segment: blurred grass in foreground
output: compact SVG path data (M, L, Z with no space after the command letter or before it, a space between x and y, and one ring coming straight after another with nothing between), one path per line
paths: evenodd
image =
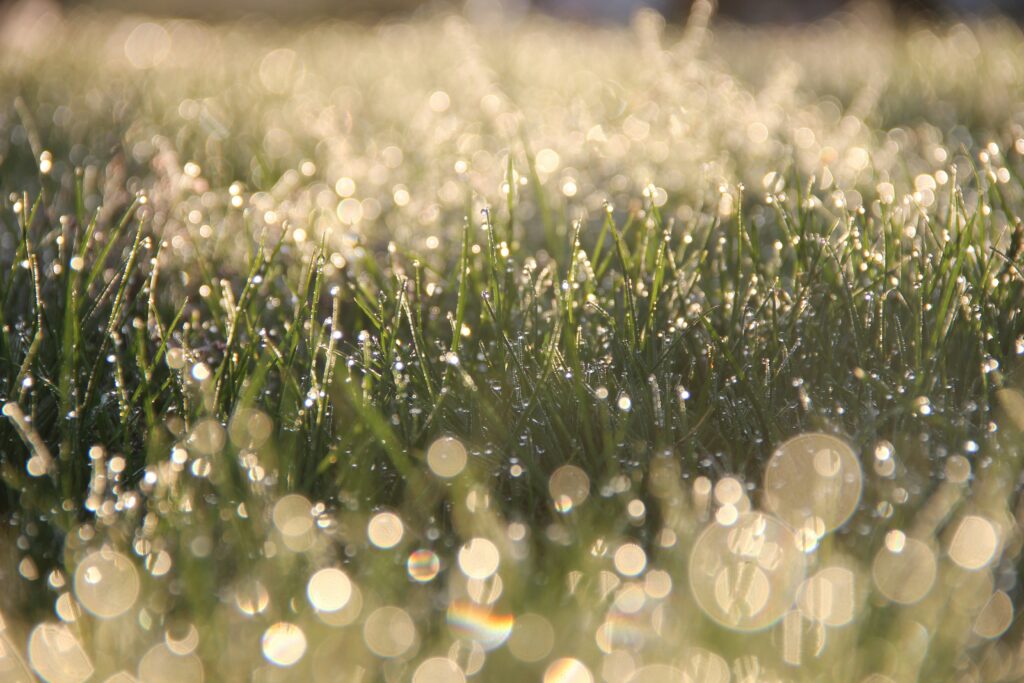
M450 17L369 28L329 24L299 30L91 16L26 26L0 55L0 370L1 577L0 680L95 681L619 681L1015 681L1024 674L1019 611L1022 314L1024 45L1017 27L1000 23L898 31L858 18L799 31L707 31L708 6L699 4L686 29L666 32L656 15L641 15L630 32L531 21L503 33Z

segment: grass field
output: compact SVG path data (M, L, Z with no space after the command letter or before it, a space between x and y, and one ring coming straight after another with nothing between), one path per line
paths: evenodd
M895 27L866 14L802 29L708 28L709 7L699 3L685 28L642 14L631 28L593 28L532 19L511 26L473 25L453 16L374 26L215 24L84 14L21 25L0 50L0 507L0 682L251 681L541 681L545 683L1022 681L1019 566L1024 410L1024 41L1019 27L1005 23Z

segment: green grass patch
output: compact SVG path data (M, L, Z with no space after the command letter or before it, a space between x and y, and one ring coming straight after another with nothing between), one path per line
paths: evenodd
M28 26L0 59L0 289L0 505L1 677L29 665L48 682L104 680L121 670L148 681L316 680L787 681L1017 680L1024 670L1017 624L1024 305L1024 42L1012 24L892 29L865 17L796 30L707 29L699 13L682 29L643 14L631 30L583 28L534 20L503 30L448 18L374 27L226 25L89 16Z

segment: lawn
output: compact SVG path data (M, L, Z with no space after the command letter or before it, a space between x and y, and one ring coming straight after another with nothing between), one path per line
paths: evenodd
M443 15L357 24L204 23L88 13L22 20L0 49L0 681L64 683L541 681L549 683L1022 681L1019 497L1024 439L1024 40L1019 26L1002 22L900 26L868 12L801 28L742 28L714 22L700 2L684 27L641 13L630 27L590 27L535 18L497 25Z

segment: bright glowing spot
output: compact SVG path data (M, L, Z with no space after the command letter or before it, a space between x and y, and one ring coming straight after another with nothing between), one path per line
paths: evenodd
M732 526L737 520L739 516L739 512L735 505L723 505L716 511L715 516L716 523L724 527Z
M994 525L982 516L968 515L961 520L949 546L949 556L959 566L968 570L978 570L990 564L993 560L999 547L999 536Z
M165 630L164 641L167 648L174 654L178 656L185 656L194 652L198 646L200 641L200 635L198 630L194 624L188 623L180 637L172 633L170 628Z
M789 610L804 575L806 556L797 546L793 532L775 517L761 513L750 513L740 516L734 525L727 527L712 522L702 533L694 545L690 558L689 573L691 590L699 606L710 618L726 627L742 631L758 630L773 624Z
M447 657L434 657L426 660L419 665L413 674L412 683L465 683L466 679L464 674L457 664Z
M643 646L650 632L649 626L639 613L629 613L620 611L616 609L609 612L605 620L598 628L595 634L595 642L599 649L606 654L619 650L636 650ZM642 591L637 591L640 597L644 597Z
M309 579L307 586L307 596L310 603L316 610L328 612L335 612L345 607L352 595L352 584L345 572L336 568L326 568L318 571Z
M367 528L367 534L370 541L374 546L383 549L389 549L395 547L401 540L404 534L404 526L401 519L395 514L391 512L383 512L375 515L370 519Z
M710 479L702 475L695 479L693 485L694 494L698 496L708 496L712 490L712 485Z
M266 609L269 603L269 595L265 587L258 581L250 581L235 589L234 596L236 605L243 614L250 616L261 613Z
M906 543L906 535L901 530L890 530L885 537L885 546L890 552L898 554L903 551Z
M48 683L82 683L92 676L94 670L92 663L79 642L67 626L52 623L37 625L29 637L28 654L30 666Z
M287 537L297 537L305 535L313 529L314 523L312 512L312 506L308 499L298 494L292 494L282 497L274 506L272 515L274 524L280 533Z
M894 453L894 447L889 441L881 441L875 446L874 455L877 461L886 461L891 459Z
M586 473L580 468L573 465L565 465L554 471L549 479L549 492L557 510L562 513L566 513L579 506L588 498L590 489L590 480Z
M800 528L807 517L821 518L828 532L838 528L853 514L859 502L862 489L862 472L858 458L845 442L828 434L812 433L797 436L782 444L773 455L767 466L765 477L765 500L767 507L793 528Z
M165 60L171 49L171 39L166 29L155 23L145 22L136 26L125 41L124 54L132 66L137 69L147 69L157 66Z
M496 614L490 608L482 607L468 601L452 601L449 606L447 612L447 619L450 630L456 637L477 642L486 650L492 650L504 643L509 637L513 629L514 619L511 614Z
M714 496L716 501L721 505L736 506L744 495L743 486L739 480L733 477L725 477L714 486Z
M293 665L301 659L305 653L307 646L306 636L300 627L294 624L286 622L279 622L269 627L264 633L261 642L261 646L264 657L273 664L282 667L288 667Z
M670 574L662 570L651 570L645 575L644 584L644 590L648 596L654 599L662 599L668 597L672 590L673 584Z
M853 620L856 608L855 577L851 571L843 567L832 566L822 569L803 583L799 590L797 603L804 617L810 620L817 621L827 626L838 627L849 623Z
M438 90L431 94L429 100L429 105L432 111L436 113L442 113L448 110L450 103L450 97L446 92Z
M70 593L62 593L55 602L55 611L58 617L64 622L75 622L81 616L82 612L78 602L72 597ZM0 681L3 681L2 677L0 677Z
M546 147L538 152L535 159L535 164L537 171L543 174L552 174L559 168L560 160L559 154L554 150Z
M543 683L594 683L594 678L589 669L580 661L576 659L567 657L556 660L549 665L544 674Z
M416 630L412 620L407 612L397 607L391 606L384 606L369 614L364 623L363 634L367 647L376 655L383 658L392 658L401 656L412 646L416 638Z
M504 587L500 575L495 575L486 580L471 579L467 579L465 587L467 596L474 602L483 605L490 605L495 603L501 595Z
M334 627L341 627L346 626L354 622L360 615L362 611L363 603L362 595L357 584L351 582L351 596L343 608L332 612L322 611L317 611L316 616L321 622Z
M730 676L729 666L722 657L712 652L691 646L685 652L682 681L686 683L728 683ZM633 678L629 683L641 683L641 679Z
M356 189L356 185L353 179L349 177L342 177L335 183L335 190L338 195L343 198L348 198L355 194Z
M1014 615L1014 608L1010 598L1004 591L996 591L991 597L976 618L973 631L982 638L995 639L1002 635L1012 623Z
M193 365L191 372L192 376L196 381L203 382L211 377L212 373L208 365L201 362Z
M472 539L461 547L458 554L458 564L463 573L470 578L477 579L486 579L497 571L500 561L500 554L495 544L484 538L478 537Z
M431 581L438 575L440 568L440 561L436 553L428 549L419 549L411 553L407 561L407 570L409 575L413 580L421 583L425 583Z
M890 182L882 182L877 185L876 189L879 199L882 204L892 204L895 199L895 188Z
M922 599L931 589L934 583L937 569L934 552L923 542L898 532L902 537L902 547L897 551L891 546L887 535L886 546L879 550L873 562L872 571L874 582L879 592L891 601L902 604L913 604Z
M112 618L127 612L135 603L140 591L140 583L137 570L127 557L110 549L104 548L87 556L76 568L74 578L74 590L77 598L84 608L100 618Z
M467 463L467 452L465 447L459 440L449 437L442 437L432 443L427 452L427 463L432 472L440 478L453 478L462 472Z
M455 662L459 662L462 670L467 677L475 676L483 667L487 658L487 653L479 644L473 641L457 640L451 644L446 654L448 658Z
M206 455L214 455L222 449L226 440L226 436L224 430L216 420L206 419L196 424L189 436L188 445L199 453Z
M624 576L630 577L637 576L643 572L647 564L647 559L645 551L638 545L634 543L624 543L616 551L614 557L614 564L617 571Z

